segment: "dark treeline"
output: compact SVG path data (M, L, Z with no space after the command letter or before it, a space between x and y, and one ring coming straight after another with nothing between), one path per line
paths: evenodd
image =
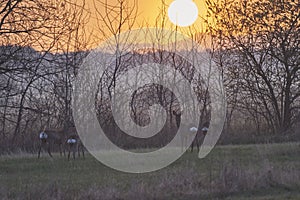
M208 12L207 33L212 39L212 48L211 53L222 74L227 98L227 117L220 143L241 143L290 141L299 139L300 103L300 22L299 1L265 1L207 1ZM0 151L6 151L20 148L29 151L36 150L36 144L38 140L38 134L43 128L65 130L74 126L72 115L72 89L78 68L89 51L86 51L88 42L83 28L86 22L87 16L83 14L84 5L76 5L62 1L47 1L39 0L35 2L17 1L0 1L0 45ZM99 120L108 134L116 143L125 147L143 147L164 145L172 138L176 131L175 117L171 112L178 110L179 106L175 96L168 88L164 88L157 85L146 85L136 92L131 103L132 111L132 119L139 124L144 125L150 121L146 110L155 103L159 103L166 109L168 114L167 123L160 133L151 141L151 145L145 141L137 141L124 136L115 124L110 111L110 93L113 89L113 84L129 67L142 62L146 59L161 63L170 61L181 74L189 78L192 68L175 55L169 52L160 52L156 51L145 54L136 53L122 59L116 71L112 71L113 76L108 77L100 86L95 104ZM195 86L199 99L203 106L200 125L209 119L210 103L205 84L200 80ZM24 12L29 6L34 15L28 15ZM15 19L21 19L28 24L24 26ZM117 35L119 31L117 30L112 34Z
M1 114L1 147L8 148L14 146L24 147L29 147L33 145L37 138L38 133L44 128L51 129L64 129L73 126L71 108L71 101L72 83L75 77L76 69L80 61L85 53L83 52L64 54L40 53L29 47L11 46L1 46L1 53L1 93L0 104Z
M258 1L254 1L207 1L208 9L208 14L211 20L207 22L209 27L209 31L213 38L215 59L223 73L226 87L228 102L227 129L231 132L243 133L241 132L252 132L254 136L266 134L276 134L280 135L284 134L293 133L299 138L299 127L300 111L299 107L300 85L300 41L299 37L300 31L300 1L274 1L268 0Z

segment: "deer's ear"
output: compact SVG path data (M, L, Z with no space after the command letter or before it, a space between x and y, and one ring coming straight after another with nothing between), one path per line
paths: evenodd
M174 109L173 111L173 115L178 116L179 115Z
M181 111L177 112L173 110L173 114L176 116L181 116L181 112L179 112Z

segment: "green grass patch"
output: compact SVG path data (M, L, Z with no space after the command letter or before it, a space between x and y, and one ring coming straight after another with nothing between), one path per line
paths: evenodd
M282 144L217 146L205 159L198 159L196 152L187 152L178 160L164 169L154 172L142 174L134 174L119 172L107 167L88 154L85 159L79 158L69 161L55 153L53 159L44 153L39 160L36 155L25 154L15 155L1 155L0 160L0 199L134 199L234 199L300 199L300 143L287 143Z

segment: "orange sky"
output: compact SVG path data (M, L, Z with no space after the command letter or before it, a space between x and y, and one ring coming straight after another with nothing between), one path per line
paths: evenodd
M162 0L137 0L138 4L138 17L136 21L136 25L135 28L139 28L140 27L142 23L148 23L150 27L154 27L155 25L156 19L159 14L160 14L162 6ZM192 32L201 32L201 29L203 29L203 22L201 19L201 17L205 18L206 13L205 0L194 0L198 8L199 12L199 16L200 16L194 25L195 25ZM97 28L96 23L96 11L94 2L98 0L86 0L88 9L89 9L91 14L91 18L88 25L89 29L89 30L93 30L94 34L99 36L100 34ZM175 29L175 26L171 24L167 17L167 28ZM115 5L117 5L117 0L107 0L108 4ZM184 33L184 32L188 32L190 27L186 27L188 28L180 28L179 32L180 31ZM168 6L174 1L172 0L165 0L166 7L167 6ZM98 4L97 7L100 12L104 11L102 5ZM130 4L135 2L133 1L135 0L127 0ZM124 31L126 30L126 26L123 30ZM95 45L96 41L92 43ZM103 3L106 0L102 0Z
M79 34L81 38L73 37L72 35L71 40L63 38L59 40L54 51L56 50L60 51L60 49L69 48L69 50L88 49L97 47L105 37L108 37L113 36L108 32L104 38L103 34L97 26L96 11L94 3L98 1L107 2L108 4L113 5L118 5L118 1L126 1L130 4L137 2L138 14L134 28L140 28L144 26L155 27L156 22L157 18L162 11L162 1L164 1L166 6L166 15L168 7L174 0L70 0L75 4L81 6L83 1L86 3L85 7L90 15L88 23L84 25L83 29L86 33L86 35ZM206 18L206 11L205 0L193 0L196 4L198 8L199 13L199 17L194 26L185 28L178 28L177 30L185 34L192 32L192 34L202 32L204 24L200 17ZM37 50L44 51L48 49L48 46L52 45L52 40L48 41L49 39L46 34L45 38L41 37L37 42L35 40L31 41L25 41L14 40L13 37L7 37L6 40L3 40L3 43L7 43L12 44L16 43L20 45L29 45ZM169 21L168 16L166 16L166 28L174 30L175 26ZM97 4L96 6L99 12L104 12L103 5ZM124 31L129 28L125 26L121 29Z

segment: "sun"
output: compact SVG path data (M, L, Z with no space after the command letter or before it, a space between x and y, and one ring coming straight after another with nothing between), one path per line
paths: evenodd
M185 27L192 25L197 19L198 17L198 9L196 4L191 0L174 0L170 5L168 9L168 13L169 19L172 23L178 26Z

